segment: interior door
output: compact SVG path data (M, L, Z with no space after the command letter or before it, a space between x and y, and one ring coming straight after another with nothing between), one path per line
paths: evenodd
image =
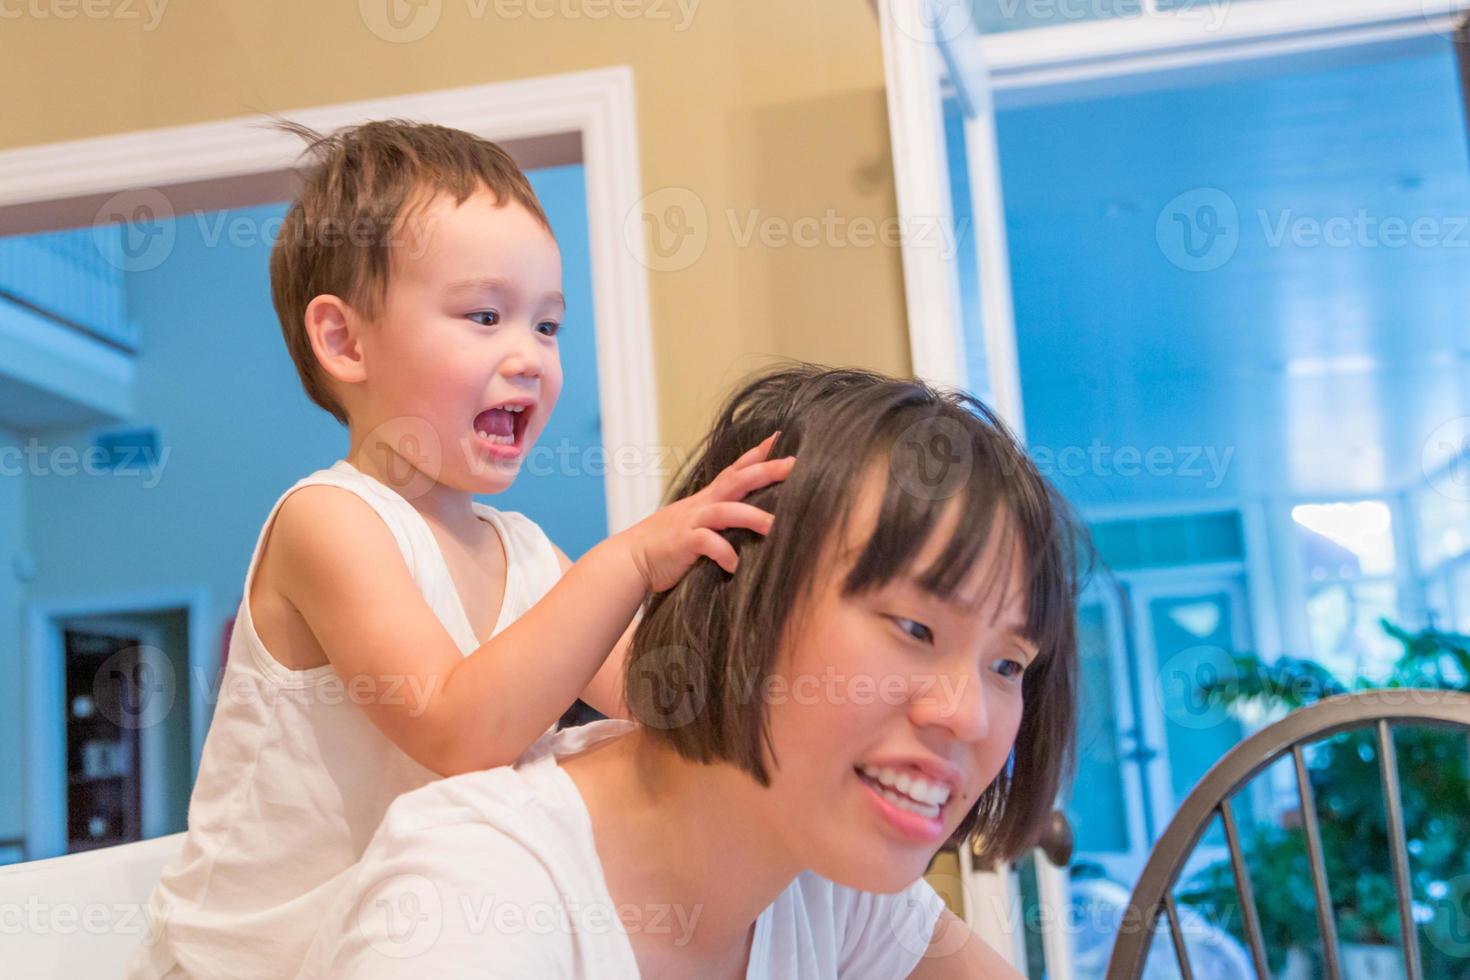
M1152 689L1143 694L1142 739L1151 750L1144 766L1144 784L1150 811L1151 839L1157 839L1183 799L1209 768L1243 738L1242 725L1223 706L1200 695L1204 686L1215 681L1229 682L1234 675L1230 656L1251 648L1251 633L1244 585L1239 572L1173 572L1130 585L1140 676ZM1223 835L1217 827L1207 833L1196 856L1207 859L1213 846L1224 847Z
M65 669L66 835L68 853L138 841L149 835L150 812L158 798L162 756L158 742L170 687L157 628L115 617L95 616L70 618L61 629Z

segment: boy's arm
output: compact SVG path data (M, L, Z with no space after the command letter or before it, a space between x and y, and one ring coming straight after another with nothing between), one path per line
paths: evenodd
M611 652L580 696L580 700L608 718L630 718L625 699L624 677L628 650L637 624L636 619L630 622ZM564 575L573 563L561 549L553 544Z
M743 527L765 534L771 514L739 500L753 490L786 477L793 459L765 460L770 438L733 465L701 492L671 504L632 528L601 542L569 568L557 584L525 614L465 658L421 595L388 528L364 501L335 487L306 487L291 495L279 511L269 545L280 549L280 591L299 611L343 681L347 698L362 707L380 730L410 757L443 776L511 763L585 691L629 624L648 591L667 589L703 554L732 572L738 557L717 529Z

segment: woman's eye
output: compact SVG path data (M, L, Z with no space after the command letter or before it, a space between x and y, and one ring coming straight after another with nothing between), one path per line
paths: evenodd
M478 323L485 326L492 326L498 324L500 317L498 311L490 310L478 311L468 314L468 317ZM478 318L486 318L483 320Z
M894 622L907 634L912 638L921 642L930 643L933 639L933 632L925 625L903 617L893 617Z
M1026 665L1022 662L1010 658L999 661L995 666L996 672L1009 679L1016 679L1022 676Z
M560 329L561 324L555 321L543 321L537 325L537 330L541 332L546 336L553 337L557 335Z

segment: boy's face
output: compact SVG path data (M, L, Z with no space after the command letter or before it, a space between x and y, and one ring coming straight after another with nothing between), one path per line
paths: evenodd
M551 233L518 202L498 206L490 191L480 190L458 205L444 193L407 215L395 239L385 300L379 316L362 331L367 409L361 430L369 454L386 469L403 471L405 462L438 484L475 493L495 493L508 488L549 417L563 386L557 335L565 312L560 251Z

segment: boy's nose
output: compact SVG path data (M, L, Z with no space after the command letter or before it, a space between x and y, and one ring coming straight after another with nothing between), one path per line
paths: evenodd
M503 372L511 376L522 376L532 378L540 378L545 367L542 362L543 352L527 331L528 336L519 340L514 349L502 364Z

